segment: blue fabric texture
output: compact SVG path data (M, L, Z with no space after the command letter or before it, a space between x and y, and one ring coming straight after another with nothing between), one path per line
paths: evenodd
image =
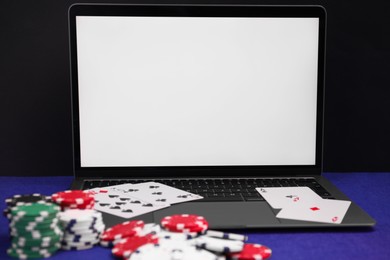
M362 229L357 228L347 229L330 229L264 230L243 230L235 231L249 236L249 243L259 243L270 247L274 253L271 259L389 259L390 251L390 207L388 201L390 194L390 173L327 173L323 175L373 217L378 222L374 228ZM73 177L69 176L61 177L0 177L0 208L5 209L5 199L15 194L39 193L49 195L55 192L69 189ZM81 251L60 251L49 259L57 260L114 259L109 249L97 246L92 249ZM8 223L6 217L0 217L0 259L12 259L7 256L6 251L10 244L9 240Z

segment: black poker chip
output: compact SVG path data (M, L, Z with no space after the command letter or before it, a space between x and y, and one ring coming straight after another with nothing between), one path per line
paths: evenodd
M12 207L24 205L27 203L46 202L51 202L51 198L47 196L46 196L36 193L32 194L18 195L15 195L12 197L5 200L5 204L6 203L8 207Z

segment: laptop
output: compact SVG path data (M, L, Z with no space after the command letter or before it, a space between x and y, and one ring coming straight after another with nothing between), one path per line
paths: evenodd
M325 199L350 200L322 175L326 11L320 6L199 5L127 5L75 4L70 7L69 14L74 156L74 180L71 189L88 189L126 183L156 181L201 195L204 199L180 204L136 217L147 222L159 222L164 216L185 213L203 215L213 229L228 229L373 226L376 222L356 204L352 203L342 223L338 225L275 218L278 210L272 209L254 188L270 187L307 186ZM104 221L109 227L126 220L104 213Z

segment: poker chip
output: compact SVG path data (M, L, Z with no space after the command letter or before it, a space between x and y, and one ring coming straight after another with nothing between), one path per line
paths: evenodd
M90 193L86 191L80 190L66 190L68 191L57 192L59 193L54 193L51 197L52 200L59 205L60 205L63 210L76 209L93 209L95 200L94 201L94 196Z
M21 237L21 236L27 239L38 239L42 237L52 237L58 235L60 235L59 236L63 234L62 230L58 227L55 228L46 230L37 230L22 232L13 229L12 228L10 232L11 236L17 236Z
M100 234L95 234L97 235L64 235L63 240L64 241L78 243L84 243L93 241L97 241L96 243L100 241Z
M258 260L267 259L271 256L272 252L273 251L269 248L263 245L257 244L245 244L243 249L241 252L235 253L229 255L230 259L235 260Z
M62 231L63 230L59 227L58 223L54 223L48 226L33 226L27 225L23 227L23 226L18 227L20 226L11 227L10 225L10 233L23 234L33 234L38 232L42 235L45 236L43 235L47 233L51 233L54 231L58 230Z
M232 240L243 241L247 241L248 239L248 237L244 235L231 233L227 233L214 230L206 230L204 234L206 236L219 238Z
M183 214L181 215L175 215L164 217L161 221L161 225L166 229L173 232L203 232L207 230L208 228L208 224L207 220L203 217L196 215Z
M230 240L211 237L205 236L201 236L201 237L194 239L195 245L200 248L206 249L213 252L222 253L226 254L229 253L237 252L241 252L244 246L244 242L236 240Z
M141 231L139 233L140 236L143 236L149 234L156 234L161 232L161 226L159 224L151 223L147 223L149 224L145 224Z
M85 245L71 246L67 246L63 245L62 244L61 249L66 250L77 250L77 251L81 250L85 250L90 249L94 247L94 245Z
M163 230L155 234L161 239L170 240L179 241L177 240L184 241L189 240L195 238L199 236L199 233L184 233L172 232L164 230Z
M14 217L19 220L24 219L29 220L29 219L33 220L33 219L42 217L43 219L52 217L59 212L60 208L51 203L42 202L38 202L36 203L29 203L11 208L11 210L10 214Z
M84 229L70 229L72 228L66 229L66 232L70 235L75 235L79 234L84 235L91 235L99 233L103 233L105 227L104 224L99 224L101 225L91 226L90 228Z
M59 249L61 246L60 242L57 242L50 245L44 246L33 247L35 246L31 247L26 248L28 249L22 248L21 249L18 245L12 244L11 245L12 248L19 249L23 251L29 250L34 251L39 251L43 249L52 249L57 247Z
M18 220L18 218L14 218L10 220L9 225L11 227L24 227L28 226L33 227L35 226L44 227L59 223L58 222L58 220L57 215L53 218L48 218L42 221L37 221L31 220L33 221L27 220Z
M68 210L60 213L59 216L61 223L66 224L77 226L86 226L90 225L93 220L93 217L101 221L102 217L101 213L95 210L91 210L71 209L73 210Z
M11 239L11 243L17 246L22 248L27 247L47 247L57 243L61 241L62 237L60 236L55 236L51 237L43 237L36 239L27 239L23 237L12 237Z
M137 221L127 221L120 224L114 226L106 230L102 235L101 239L105 241L111 241L118 240L124 238L133 236L137 234L141 231L144 226L144 222L141 220Z
M55 219L58 217L58 213L55 214L46 216L29 217L17 216L12 216L11 214L7 215L11 225L12 224L19 223L20 225L25 224L25 225L30 224L49 224Z
M99 239L95 239L97 240L93 240L85 242L76 242L63 240L61 243L61 245L69 247L87 246L94 245L99 242Z
M7 253L9 256L21 259L36 258L46 258L51 257L60 247L59 243L49 248L40 249L36 248L34 249L36 250L14 248L12 247L7 250Z
M51 198L37 193L33 193L35 194L16 195L10 198L7 198L5 201L7 205L7 206L11 207L24 205L27 203L46 202L51 202Z
M116 241L107 241L101 240L100 243L101 246L106 247L112 247L116 244L113 243ZM115 242L117 242L117 243L121 240L119 240Z
M142 236L138 236L128 237L122 240L116 244L112 250L112 254L117 257L120 258L126 258L128 257L135 251L140 247L146 244L156 244L160 241L159 240L157 236L152 234L147 234L149 235Z
M200 260L198 259L207 260L215 260L220 258L218 256L208 251L192 246L185 241L177 241L163 240L156 244L147 244L140 247L134 252L130 256L129 260L134 260L157 259L161 260L170 259L193 260Z

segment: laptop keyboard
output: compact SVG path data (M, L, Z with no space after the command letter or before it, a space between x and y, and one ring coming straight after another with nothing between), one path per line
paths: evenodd
M149 181L153 181L161 183L202 196L205 198L198 202L221 201L262 201L265 199L254 189L260 187L291 187L306 186L310 188L320 196L325 199L336 199L313 178L257 178L255 179L166 179L130 180L126 179L114 180L86 180L84 183L83 189L89 189L129 183L134 184Z

